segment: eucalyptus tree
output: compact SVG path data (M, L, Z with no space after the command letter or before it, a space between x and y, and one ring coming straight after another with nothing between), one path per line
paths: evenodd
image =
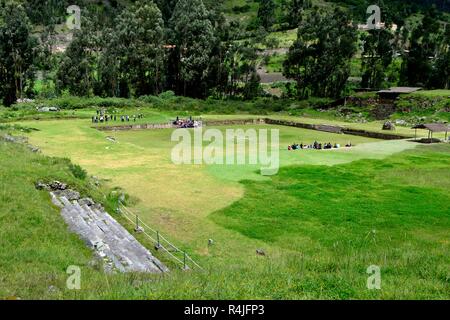
M119 96L126 96L128 89L136 96L151 94L157 94L163 90L165 62L165 43L164 24L160 9L151 1L137 1L136 3L123 10L116 20L114 27L106 35L107 48L100 63L103 79L110 88L109 93Z
M215 41L214 27L211 18L211 14L206 8L202 0L179 0L175 8L169 24L171 35L170 34L171 45L174 46L171 53L171 62L172 66L171 71L173 73L175 89L178 94L196 97L201 97L206 96L208 92L208 88L206 80L209 72L211 55Z
M276 20L275 15L276 5L274 1L275 0L260 0L259 3L259 7L257 15L258 20L260 25L264 27L267 31L274 24Z
M58 68L56 76L56 87L59 92L66 90L71 94L79 96L89 96L94 94L94 88L97 84L98 80L98 75L97 68L101 55L102 48L100 26L96 25L95 20L91 19L87 11L82 17L82 29L73 31L72 40L63 55Z
M37 39L32 36L30 23L23 6L12 1L2 5L0 16L0 97L3 101L4 105L8 106L14 103L18 97L23 97L26 90L30 93L33 89L34 75L33 63L36 56Z
M362 62L362 86L368 88L380 88L382 85L386 75L386 71L392 62L394 54L394 49L393 45L394 39L394 35L388 26L383 29L376 29L370 30L362 36L363 43Z
M297 91L300 98L304 98L310 95L322 97L337 97L342 93L350 73L350 62L356 51L356 28L351 24L349 16L340 9L335 9L332 13L317 9L306 15L302 20L298 29L297 38L289 50L286 61L284 63L284 75L295 80L297 85Z

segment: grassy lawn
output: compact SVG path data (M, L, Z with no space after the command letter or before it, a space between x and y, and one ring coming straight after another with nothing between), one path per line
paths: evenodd
M270 126L248 126L244 128L280 129L280 171L276 177L261 177L257 166L175 165L170 161L170 152L174 144L170 140L171 130L157 130L118 132L101 132L91 128L90 119L83 119L27 121L21 124L41 130L28 133L31 143L40 146L45 155L69 158L105 181L104 190L120 186L137 201L130 207L145 221L192 255L209 272L205 273L185 273L175 270L163 278L146 275L105 275L89 265L90 253L76 236L67 233L57 210L51 206L47 194L35 190L33 185L36 180L46 178L67 181L83 191L101 199L101 194L70 174L65 160L51 159L31 153L17 146L0 143L1 223L9 226L0 237L0 296L18 296L24 298L136 298L140 299L189 298L193 299L250 298L296 299L315 298L442 298L449 298L449 190L450 149L448 145L422 146L406 141L386 141L286 127ZM287 145L294 143L311 143L315 140L343 144L351 141L357 147L330 151L287 151ZM83 278L82 291L75 292L64 289L65 269L72 264L82 266ZM382 291L366 290L366 269L371 263L382 267ZM146 120L158 122L172 115L155 113ZM378 123L354 125L366 129L382 128ZM205 119L230 119L234 116L206 115ZM321 123L325 121L311 118L295 119L302 122ZM257 256L254 251L259 248L265 249L266 257ZM115 136L117 143L110 143L105 136ZM214 239L214 246L208 246L208 239ZM17 237L21 230L27 230L25 235ZM41 238L46 240L31 248Z
M436 97L450 97L450 90L446 90L443 89L439 90L422 90L409 94L412 96L427 97L431 98Z

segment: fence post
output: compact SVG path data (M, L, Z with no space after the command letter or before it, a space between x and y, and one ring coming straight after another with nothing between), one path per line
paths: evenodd
M159 231L157 231L157 249L160 249L160 240Z
M183 255L184 259L183 260L184 266L184 270L186 270L186 252L182 252L184 253L184 257Z
M139 224L138 215L136 215L136 230L139 230Z

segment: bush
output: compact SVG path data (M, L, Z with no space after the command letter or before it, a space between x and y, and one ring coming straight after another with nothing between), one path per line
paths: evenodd
M85 180L87 176L87 172L80 166L75 164L69 164L69 168L72 173L76 179Z
M164 100L171 100L175 98L176 96L174 92L170 90L169 91L161 92L163 93L159 94L159 98L163 99Z

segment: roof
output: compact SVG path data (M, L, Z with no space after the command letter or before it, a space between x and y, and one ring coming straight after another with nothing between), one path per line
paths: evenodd
M386 93L403 94L412 93L418 91L422 89L419 87L393 87L387 90L381 90L377 92L380 93Z
M440 123L433 123L429 124L422 124L414 126L413 129L425 129L429 130L433 132L443 132L450 131L450 127L448 124Z

